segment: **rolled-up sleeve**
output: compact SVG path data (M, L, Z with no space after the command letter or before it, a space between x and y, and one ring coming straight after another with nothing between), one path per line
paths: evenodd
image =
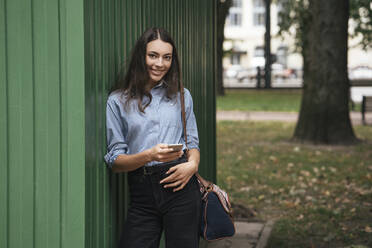
M106 111L106 124L107 146L107 152L104 159L109 168L111 168L118 155L123 154L128 154L128 146L125 140L125 135L127 131L126 125L120 117L120 113L119 108L115 102L109 98L107 102Z
M199 142L197 125L195 115L193 109L193 102L192 97L190 93L187 89L184 90L185 96L185 109L186 119L187 139L187 144L189 149L196 149L200 150L199 147Z

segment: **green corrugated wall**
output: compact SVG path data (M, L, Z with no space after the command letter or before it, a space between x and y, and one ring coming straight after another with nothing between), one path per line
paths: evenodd
M84 74L84 49L83 2L74 0L50 0L46 1L36 0L32 1L20 0L0 0L0 75L1 79L0 90L1 105L0 110L0 162L1 166L0 211L1 216L0 227L0 247L22 248L27 247L83 247L84 243L85 175L85 171Z
M111 174L105 167L102 158L106 150L104 143L105 138L104 129L105 122L104 117L107 91L113 83L118 72L128 62L130 51L134 43L144 30L152 26L158 26L165 27L174 37L180 55L185 86L190 89L194 99L195 112L197 117L199 130L202 159L200 167L201 173L210 179L215 181L215 97L214 90L215 52L215 0L193 1L180 0L156 1L146 0L138 1L112 1L106 2L85 0L86 76L86 122L93 125L86 125L86 150L91 152L86 152L86 183L87 187L86 200L86 247L112 247L122 226L122 222L128 200L125 189L125 177Z
M191 91L194 101L194 108L198 122L202 160L200 167L201 174L215 181L215 91L214 87L215 63L215 26L216 0L83 0L0 0L0 162L1 166L0 179L0 247L16 248L21 247L114 247L123 222L127 203L125 175L116 175L109 172L102 161L105 150L105 103L108 91L121 67L126 65L130 51L135 41L146 28L153 26L165 27L174 37L181 60L185 86Z

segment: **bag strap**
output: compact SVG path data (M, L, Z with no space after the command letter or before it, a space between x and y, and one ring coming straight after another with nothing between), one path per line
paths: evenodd
M189 151L188 146L187 137L186 118L185 108L184 89L183 84L181 78L179 83L180 89L180 97L181 103L180 101L181 107L181 114L183 127L184 137L186 148L186 152L188 152ZM197 178L206 191L212 190L211 189L211 185L213 185L212 183L206 180L200 176L198 172L195 173L195 174Z

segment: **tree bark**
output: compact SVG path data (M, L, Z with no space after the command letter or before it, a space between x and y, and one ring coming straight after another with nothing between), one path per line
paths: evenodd
M312 21L306 34L307 43L303 46L304 70L304 85L303 94L300 112L294 135L294 139L298 141L305 142L327 144L352 144L358 141L353 131L349 115L349 82L347 72L347 64L349 4L349 1L329 0L325 1L319 0L309 0L309 9Z
M217 17L217 83L217 94L220 95L224 95L223 78L223 49L224 35L224 31L225 21L229 11L229 9L232 4L232 0L228 0L222 1L223 0L218 0L217 9L218 16Z

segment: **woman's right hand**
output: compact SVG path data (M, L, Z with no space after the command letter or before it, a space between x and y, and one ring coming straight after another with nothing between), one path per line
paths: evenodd
M157 144L157 145L149 149L149 156L151 161L166 162L172 161L177 159L183 155L183 151L175 151L171 148L169 148L167 144Z

